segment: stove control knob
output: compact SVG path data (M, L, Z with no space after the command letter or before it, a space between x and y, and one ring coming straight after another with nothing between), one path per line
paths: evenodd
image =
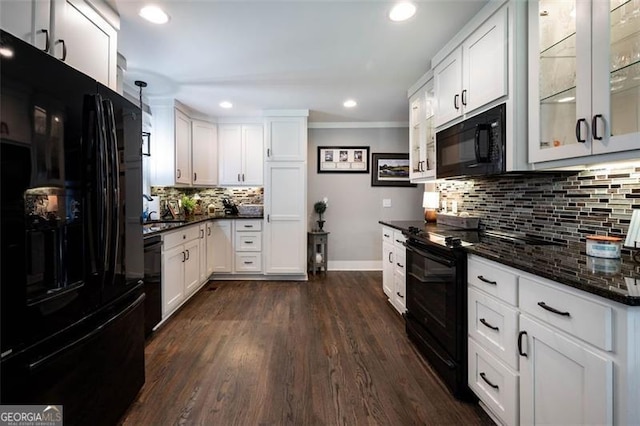
M460 238L454 238L452 237L450 241L450 245L454 247L458 247L462 245L462 242Z

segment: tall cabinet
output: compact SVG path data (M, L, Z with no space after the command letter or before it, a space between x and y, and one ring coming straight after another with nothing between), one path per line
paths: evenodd
M626 0L559 1L542 0L529 2L529 108L530 118L529 149L530 161L537 162L571 159L575 162L585 162L584 157L639 149L640 131L640 25L637 20L640 12L637 2Z
M279 114L266 118L267 138L264 195L264 273L268 275L306 275L306 224L307 138L307 122L308 110L285 115Z

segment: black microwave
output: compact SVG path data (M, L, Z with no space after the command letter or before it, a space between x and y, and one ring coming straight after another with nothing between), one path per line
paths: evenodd
M500 174L506 172L505 103L493 108L436 133L436 157L437 163L436 174L437 178L446 178Z

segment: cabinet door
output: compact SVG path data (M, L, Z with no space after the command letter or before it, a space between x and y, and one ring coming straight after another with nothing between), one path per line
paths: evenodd
M463 44L463 89L461 93L461 101L465 114L507 94L508 81L507 68L508 64L507 59L508 38L507 33L507 8L503 7L471 35Z
M306 244L307 240L306 227L306 163L273 163L267 163L267 180L264 190L264 195L266 219L264 233L265 274L304 274L306 270Z
M395 267L393 250L394 252L394 244L384 241L383 242L382 246L383 250L383 255L382 259L383 265L383 290L386 295L391 299L393 298L395 285L394 278L394 271Z
M33 0L31 1L0 1L0 27L4 30L44 51L48 52L51 34L50 29L50 10L51 4L50 0Z
M209 275L207 271L208 269L207 241L207 224L200 224L199 229L200 234L199 235L199 283L203 283L208 280Z
M191 184L191 169L190 165L191 159L191 123L189 117L180 111L175 109L175 165L176 169L175 180L176 184Z
M198 288L200 283L200 255L199 251L200 247L200 239L196 239L189 242L184 245L184 250L186 254L184 280L185 296L189 296Z
M395 302L394 304L397 310L402 314L406 311L406 257L404 251L395 246L394 251L395 262L394 273L394 298Z
M266 122L266 128L265 143L267 151L266 156L266 161L306 161L307 153L307 117L278 117L276 118L268 118Z
M592 79L593 101L591 131L593 139L593 154L599 154L640 148L640 24L638 20L640 13L640 4L636 1L629 2L615 1L594 1L592 5L592 48L593 70Z
M205 260L206 268L206 277L209 278L214 271L215 263L215 259L214 254L215 250L214 245L215 245L215 241L213 229L213 224L210 220L206 225L206 262Z
M540 0L529 3L529 146L529 162L547 161L591 155L592 141L590 129L591 105L591 54L590 43L591 37L590 2Z
M55 0L53 41L51 47L51 53L71 66L94 78L101 83L115 90L116 89L117 31L88 4L82 0Z
M208 256L213 264L213 272L218 273L232 273L232 257L233 253L232 238L232 220L217 220L211 223L211 238L213 242L207 249L211 248L211 254Z
M162 290L163 312L163 318L165 318L178 307L184 299L184 271L185 253L181 245L162 253Z
M435 68L434 72L435 88L435 95L438 103L435 116L435 125L438 127L462 115L462 105L460 96L462 91L462 49L460 46L448 56L439 64Z
M242 126L238 125L218 125L219 156L219 183L225 185L237 185L241 184L242 163Z
M423 102L422 91L419 91L410 98L410 126L409 143L410 147L409 151L410 159L410 179L412 180L422 177L422 171L423 167L422 158L424 156L422 142L423 122L422 118L423 112L422 104Z
M242 180L243 185L263 185L263 175L264 165L263 148L264 144L263 137L263 126L259 125L248 125L243 127L243 157Z
M217 129L216 125L201 121L194 120L192 123L192 181L194 186L213 186L217 184L218 180Z
M521 424L613 424L613 362L594 353L585 346L567 338L562 334L522 314L520 321L521 332L527 332L522 337L521 348L527 356L520 356L521 377L520 417Z

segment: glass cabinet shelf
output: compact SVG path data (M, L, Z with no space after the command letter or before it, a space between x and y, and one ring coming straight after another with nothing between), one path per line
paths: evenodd
M542 58L574 57L575 57L576 53L576 33L574 32L561 39L550 46L541 51L540 56Z
M540 99L540 104L569 103L575 104L576 92L576 86L569 88L560 92L554 94Z

